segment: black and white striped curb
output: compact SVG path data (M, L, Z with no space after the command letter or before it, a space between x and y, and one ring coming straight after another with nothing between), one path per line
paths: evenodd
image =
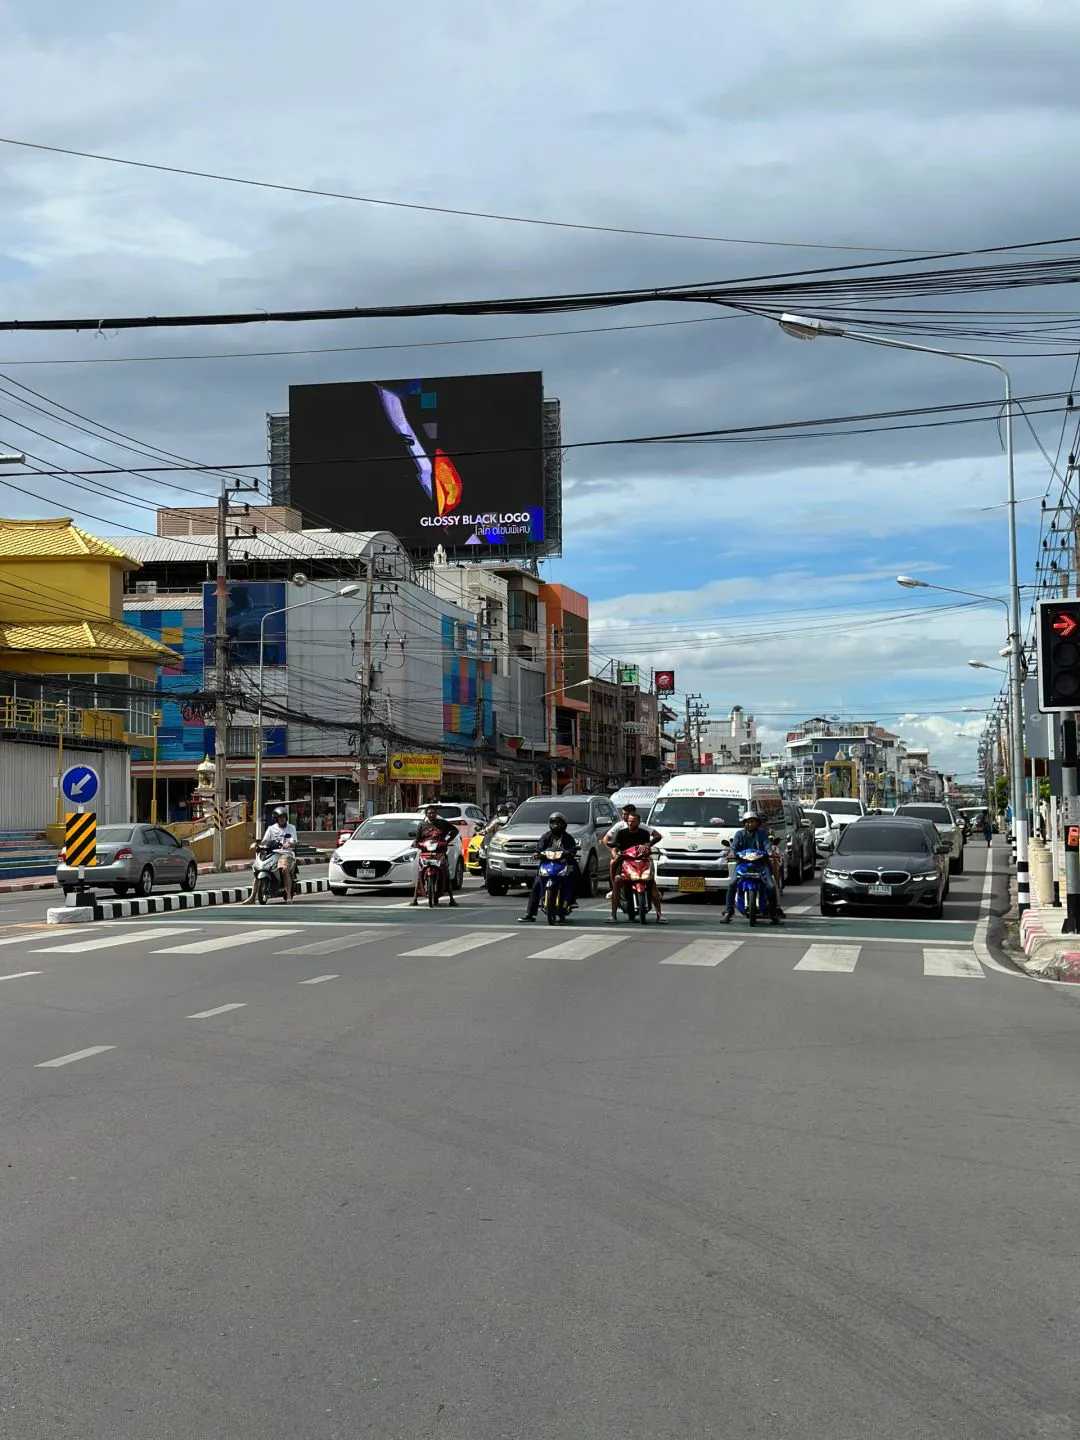
M251 893L251 886L243 886L190 892L172 893L136 899L120 899L109 901L95 901L93 908L93 920L110 920L240 903L248 899ZM327 879L299 880L295 887L295 895L302 895L326 892L329 888Z

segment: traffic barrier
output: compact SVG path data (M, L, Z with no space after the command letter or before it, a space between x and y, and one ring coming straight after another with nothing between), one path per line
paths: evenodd
M95 900L92 907L85 907L84 919L96 921L123 919L179 911L243 903L251 896L251 886L242 886L189 892L171 893L141 898L109 900ZM296 896L328 892L329 887L327 879L298 880L294 892ZM47 913L48 923L58 923L52 916L64 913L58 909L50 909Z
M67 812L65 819L64 863L71 867L88 867L96 865L96 813L92 811L84 812Z

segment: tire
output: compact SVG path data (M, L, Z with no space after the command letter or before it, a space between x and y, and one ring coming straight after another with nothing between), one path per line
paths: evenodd
M589 858L584 871L580 878L578 887L579 897L585 899L595 898L597 887L597 860L595 852Z
M940 901L928 912L929 918L937 920L942 919L944 910L944 895Z
M507 882L487 876L485 880L485 884L487 892L490 896L498 898L504 897L508 892L509 886Z
M750 926L755 926L757 922L758 908L758 897L756 888L752 887L746 891L744 902L746 917Z
M267 876L261 874L256 878L255 887L255 897L258 904L264 905L268 902L269 896L269 882Z
M819 907L820 913L823 917L835 917L838 913L836 906L822 900Z
M649 899L647 890L640 892L636 892L637 917L642 925L646 924L649 908Z
M803 875L803 868L801 858L798 863L798 867L794 870L788 869L786 876L786 882L795 885L802 883Z
M548 925L555 925L559 918L559 899L557 886L549 883L544 898L544 907Z
M140 897L147 897L153 892L154 874L152 867L148 865L143 867L136 885L136 894Z
M197 864L193 861L188 865L180 885L180 889L185 892L190 892L195 890L197 882L198 873Z
M329 890L332 895L339 898L346 897L348 893L347 888L338 886L330 886Z
M122 898L128 895L131 887L126 884L117 884L112 887L114 894Z
M426 891L429 907L437 907L439 895L439 876L437 871L433 865L427 872L426 883Z
M962 847L959 857L950 860L950 872L954 874L964 874L964 851Z
M465 867L462 859L459 857L458 861L451 884L452 891L459 891L463 888L465 876Z
M951 879L947 877L945 886L941 896L943 900L949 897L951 886Z

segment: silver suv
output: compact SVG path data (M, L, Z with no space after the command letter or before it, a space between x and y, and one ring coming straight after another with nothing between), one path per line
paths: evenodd
M949 871L954 874L964 873L964 829L958 818L947 803L913 802L897 806L893 813L898 816L931 821L950 846L948 865Z
M557 811L566 816L569 832L578 843L578 862L581 873L580 893L586 898L595 895L598 874L607 877L608 854L602 844L602 838L618 819L609 798L596 795L533 796L519 806L505 826L498 830L487 845L486 887L489 894L502 897L513 884L533 884L538 867L537 843L548 827L548 816Z

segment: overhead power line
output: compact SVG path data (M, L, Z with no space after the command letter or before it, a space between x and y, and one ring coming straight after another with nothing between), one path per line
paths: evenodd
M365 204L372 206L547 228L716 244L871 253L918 254L918 250L901 247L827 243L738 237L648 229L623 225L604 225L391 199L258 179L146 161L1 136L0 143L25 149L86 159L93 161L265 190Z

